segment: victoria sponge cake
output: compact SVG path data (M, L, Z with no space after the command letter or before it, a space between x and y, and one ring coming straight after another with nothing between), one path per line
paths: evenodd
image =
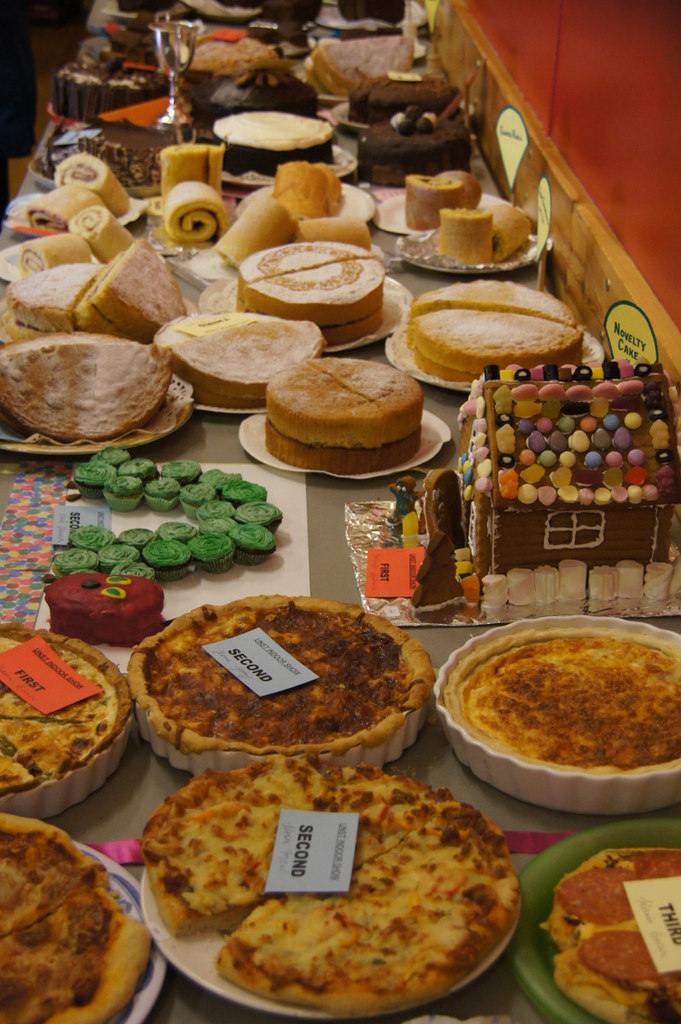
M400 370L370 361L332 357L319 360L310 360L292 367L275 376L267 386L266 446L275 457L294 466L344 475L378 471L392 467L413 456L420 447L423 394L417 382Z
M427 292L415 299L411 306L407 331L407 343L414 353L414 360L422 370L446 380L471 380L481 375L486 365L496 364L503 368L511 362L530 367L546 363L578 363L582 362L583 332L568 307L555 297L512 282L489 280L474 280Z
M329 347L350 343L377 330L383 318L383 290L385 275L383 264L366 249L360 246L336 242L315 241L294 243L254 253L240 263L237 291L237 309L297 320L309 320L319 325Z

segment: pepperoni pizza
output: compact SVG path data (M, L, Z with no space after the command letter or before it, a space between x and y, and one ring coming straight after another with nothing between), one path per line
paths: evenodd
M560 950L554 959L554 976L557 986L572 1000L596 1016L613 1024L644 1024L681 1021L681 972L658 973L635 920L624 886L624 882L643 879L681 876L681 850L664 848L604 849L586 860L575 870L565 875L556 886L552 910L544 925Z

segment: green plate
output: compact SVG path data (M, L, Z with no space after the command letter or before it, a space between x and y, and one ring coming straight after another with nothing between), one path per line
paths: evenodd
M560 841L537 856L521 871L520 878L522 899L520 920L508 952L516 978L526 994L547 1017L558 1024L599 1024L599 1019L578 1006L558 989L553 978L553 957L557 949L547 932L539 927L551 911L554 888L564 874L575 869L587 858L605 848L644 847L662 847L681 848L681 821L676 817L626 820L592 828Z

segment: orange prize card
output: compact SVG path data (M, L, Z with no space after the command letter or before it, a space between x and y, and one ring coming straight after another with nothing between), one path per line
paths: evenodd
M102 692L100 687L79 674L67 663L63 661L42 637L35 637L0 653L0 681L42 714L49 714L89 697Z

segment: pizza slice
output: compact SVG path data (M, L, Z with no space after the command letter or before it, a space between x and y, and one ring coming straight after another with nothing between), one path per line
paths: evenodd
M16 930L28 927L52 912L67 895L80 889L106 885L107 873L103 866L79 850L62 830L36 819L0 813L0 935L6 935Z
M681 876L681 850L670 848L625 848L599 851L561 879L555 889L552 910L544 925L560 950L554 958L554 978L559 989L577 1004L603 1020L615 1024L653 1024L681 1019L681 972L658 972L635 920L624 886L624 882L639 879Z
M52 1024L104 1024L130 1001L149 956L150 936L144 924L125 915L114 899L104 888L81 888L65 896L55 909L24 927L17 928L0 939L0 974L2 993L0 1004L0 1024Z

